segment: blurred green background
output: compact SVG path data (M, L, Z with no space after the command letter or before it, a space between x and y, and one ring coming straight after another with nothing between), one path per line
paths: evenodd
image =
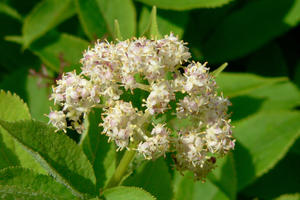
M237 139L236 149L216 170L209 178L206 184L196 183L187 178L176 179L176 176L171 174L175 183L172 189L168 188L164 191L147 186L143 181L133 183L165 199L265 199L300 199L300 91L300 16L300 0L136 0L15 0L0 0L0 89L16 93L28 104L33 117L41 121L48 121L44 114L49 112L50 102L48 98L55 80L64 72L74 70L80 71L80 60L84 50L98 39L113 40L115 31L114 20L118 20L123 39L142 35L151 21L151 10L154 5L158 8L156 19L159 31L163 35L173 32L188 43L194 60L207 62L212 71L225 62L229 63L228 67L217 79L220 88L233 104L231 108L233 124L235 125L234 134ZM163 196L167 190L171 190L175 194ZM154 177L152 181L155 185L155 178L159 181L160 177Z

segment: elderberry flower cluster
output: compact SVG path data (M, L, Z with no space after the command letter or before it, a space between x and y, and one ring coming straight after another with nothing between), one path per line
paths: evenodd
M78 75L74 72L65 73L54 88L51 98L61 107L60 111L52 111L49 115L50 122L58 129L65 130L69 128L75 129L81 134L84 130L83 121L93 107L103 107L102 120L103 133L109 137L109 141L114 141L118 150L128 149L136 151L146 159L156 159L169 153L173 157L175 168L182 172L188 170L193 172L196 179L203 180L214 167L217 158L222 156L235 147L232 135L230 121L227 111L230 102L216 91L217 87L213 76L209 73L209 69L203 64L189 60L191 55L185 43L172 34L158 40L151 40L144 37L114 43L105 41L98 41L93 48L89 48L84 54L81 60L82 72ZM128 99L137 99L134 94L141 90L145 90L147 95L137 104L129 101ZM185 122L181 127L180 122Z

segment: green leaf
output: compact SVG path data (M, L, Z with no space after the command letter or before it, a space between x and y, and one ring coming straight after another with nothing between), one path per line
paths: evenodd
M237 178L235 166L234 161L233 154L230 153L223 158L218 158L217 160L216 167L208 176L209 180L219 188L228 198L233 200L236 199L237 191Z
M123 40L123 38L120 31L120 28L118 20L115 20L114 23L114 27L113 38L120 40Z
M275 167L266 174L261 177L248 187L243 190L242 192L245 196L250 197L257 197L260 199L273 199L284 194L291 194L299 192L300 184L299 178L300 174L299 168L300 164L299 155L291 153L288 153Z
M234 130L234 136L237 140L237 146L234 152L234 157L236 166L238 182L238 189L240 190L251 183L258 177L262 175L272 168L285 154L300 134L300 123L299 125L300 116L300 112L282 111L276 112L262 112L239 122L235 124L236 128Z
M292 109L300 104L300 93L296 86L289 81L284 78L265 78L253 75L247 74L223 73L217 78L217 82L220 87L220 91L224 91L224 95L231 97L230 100L233 103L229 110L233 113L232 118L233 121L239 120L243 118L261 111L288 110Z
M106 200L129 200L127 199L134 200L142 200L140 199L147 200L154 200L156 199L147 192L140 188L133 187L129 187L119 186L120 187L116 187L109 189L108 189L103 192L103 196L104 196Z
M43 168L36 162L28 152L23 149L23 147L14 141L14 140L0 125L0 144L1 148L0 153L0 169L11 166L22 166L26 168L34 169L38 172L43 173L45 172ZM0 120L5 120L11 122L20 120L31 119L30 114L27 106L17 95L13 95L9 92L5 92L1 90L0 93Z
M117 19L120 25L120 30L122 34L122 35L125 39L128 38L135 36L136 30L136 13L134 5L132 1L133 0L96 0L98 4L102 14L106 22L108 30L111 35L113 35L115 19Z
M3 13L21 22L23 21L23 20L22 16L18 13L18 11L13 8L9 6L5 3L4 2L0 2L0 13Z
M83 150L93 167L96 178L97 189L102 188L107 184L109 178L111 177L115 170L116 162L116 151L114 147L113 143L107 143L108 137L102 134L103 127L98 125L101 123L101 109L94 109L89 115L87 119L89 123L87 131L83 138L81 138L81 145Z
M204 183L200 181L195 181L193 180L193 176L190 172L186 173L183 177L179 172L176 171L173 183L175 194L174 200L179 200L185 199L192 200L200 200L198 199L205 200L229 200L229 198L220 190L213 184L208 180Z
M279 45L278 44L273 42L263 47L249 56L246 63L245 64L247 67L247 72L252 73L254 73L263 76L288 76L288 68L282 51Z
M300 19L300 0L279 0L275 1L271 0L262 0L260 1L249 1L245 6L226 17L222 23L214 28L215 30L206 41L203 47L203 53L205 58L208 62L219 63L239 58L257 49L273 39L286 32L299 23Z
M300 198L300 194L298 193L296 194L286 194L279 197L274 200L299 200Z
M31 43L35 40L42 36L50 30L75 14L75 8L74 1L70 0L63 0L65 1L57 0L44 0L37 4L34 8L25 19L22 31L23 35L23 48L28 48Z
M180 38L183 36L185 28L186 28L188 21L189 17L189 13L188 12L184 12L161 10L157 10L157 26L159 27L160 33L163 35L167 35L171 33L169 32L172 32ZM148 6L143 6L140 16L139 23L139 34L140 34L144 33L148 25L151 14L151 10Z
M26 188L19 187L15 186L6 186L0 185L0 194L1 198L9 200L19 199L34 200L39 200L41 199L46 200L61 199L61 200L64 199L59 197L59 196L47 194L41 192L37 192L33 190Z
M47 115L50 111L50 106L53 106L53 103L49 99L51 89L50 88L48 80L43 79L29 75L28 75L26 83L26 87L28 102L28 106L29 106L32 119L37 119L38 121L47 122L49 121L49 118L44 115Z
M24 121L11 123L0 121L0 123L4 129L29 151L54 178L65 185L70 189L71 189L73 194L79 197L83 197L85 193L92 195L96 194L94 183L96 182L92 167L88 160L79 146L72 140L64 134L55 133L54 130L47 125L41 122L31 121Z
M225 63L223 64L215 70L212 72L212 74L215 78L216 77L228 66L228 63Z
M21 36L13 35L8 35L7 37L6 35L4 39L7 41L22 45L23 43L23 38Z
M52 32L51 34L46 35L43 39L38 41L30 46L30 50L40 58L47 66L56 71L59 72L63 61L66 66L68 67L63 69L65 71L71 71L72 68L79 69L79 62L82 57L82 52L88 47L89 43L82 39L68 34ZM72 67L70 70L70 66Z
M178 0L136 0L151 6L157 6L158 8L174 10L187 10L199 8L212 8L216 7L221 6L228 3L233 0L184 0L186 1Z
M50 106L54 107L52 101L49 101L50 89L50 84L55 81L50 79L50 82L48 78L43 78L38 75L35 76L29 75L28 69L20 69L13 72L5 76L5 77L0 83L0 88L3 88L4 90L13 92L23 97L24 101L28 104L29 108L32 118L40 121L47 122L50 120L46 117L45 114L48 114L50 110ZM18 80L17 82L14 80Z
M165 162L161 157L160 159L159 159L155 161L150 161L143 164L138 168L134 175L125 180L124 185L140 187L144 189L150 193L154 196L158 197L161 199L167 200L171 200L173 195L173 191L171 187L171 177L167 166Z
M0 92L0 119L12 122L15 121L27 119L30 119L31 117L27 106L18 96L14 94L14 95L9 92L7 92L7 93L2 90Z
M62 72L62 66L65 71L70 71L73 69L79 70L80 66L80 60L82 57L82 52L89 47L89 43L82 39L75 36L64 33L60 33L53 31L47 34L42 38L34 43L28 48L41 59L44 64L53 70L59 73ZM20 41L23 41L23 38L16 36L6 36L6 40L13 42L20 43ZM71 47L72 51L69 51Z
M91 41L93 41L104 36L108 31L106 25L105 20L96 1L94 0L76 0L77 14L78 12L79 19L84 31Z
M161 38L161 35L158 28L157 21L157 13L156 6L153 6L150 16L150 17L147 28L146 29L143 33L142 35L144 35L149 38L153 38L153 37L158 39Z
M276 78L269 78L261 77L256 75L244 73L228 73L224 72L219 75L216 79L217 82L220 87L220 91L224 92L224 96L226 96L233 97L242 95L261 87L279 82L281 82L285 80L287 80L288 79L284 77Z
M52 177L45 175L35 173L33 170L17 167L11 167L1 170L0 171L0 185L11 186L15 186L21 188L27 188L36 192L51 195L56 195L60 197L60 198L64 198L71 199L75 197L72 194L66 187L55 181Z

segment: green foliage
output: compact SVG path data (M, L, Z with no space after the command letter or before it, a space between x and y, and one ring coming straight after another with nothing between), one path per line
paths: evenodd
M64 199L54 194L46 194L42 192L36 191L22 187L12 186L0 185L0 193L2 198L10 200L17 199L37 200L43 199L47 200L58 199Z
M160 158L158 160L145 163L142 164L137 170L134 174L125 181L124 185L140 187L144 189L150 193L154 196L159 197L162 199L166 200L170 200L172 199L173 191L171 187L171 177L168 171L168 168L164 160Z
M23 19L21 15L13 8L9 6L2 2L0 2L0 13L3 13L19 21L22 21Z
M134 5L132 1L133 0L109 0L111 1L103 0L96 0L99 6L104 18L106 22L107 28L110 34L112 34L114 30L115 20L116 18L118 21L120 26L120 30L124 38L129 38L135 35L136 31L136 13Z
M59 0L44 0L37 5L24 20L24 23L22 31L23 35L23 47L28 48L31 43L65 20L69 18L75 14L75 8L74 1L70 0L61 1Z
M93 167L96 178L97 189L103 188L107 184L108 180L112 175L115 169L116 163L116 151L113 144L107 142L107 137L101 134L102 130L98 125L101 121L99 116L101 115L101 109L96 109L88 115L88 119L89 125L86 133L81 139L81 145L83 150Z
M24 166L22 167L33 169L44 174L44 170L39 166L37 162L34 161L30 154L23 149L20 144L14 141L14 140L7 132L4 128L0 126L0 142L1 146L0 163L0 169L11 166ZM0 92L0 120L5 120L11 122L22 120L30 119L31 117L27 106L17 95L9 93L5 93L2 89Z
M174 183L175 199L177 200L186 199L195 200L199 199L208 200L229 200L229 198L220 190L213 184L209 181L209 180L204 183L198 182L200 181L196 182L193 180L193 176L191 173L187 173L183 176L177 172L176 171L174 179Z
M137 0L151 6L156 5L158 8L174 10L186 10L200 8L211 8L224 5L225 4L231 1L232 0L209 0L211 1L205 0L188 0L184 1L178 0Z
M242 1L224 0L49 0L5 0L0 2L0 126L0 198L5 199L105 199L109 200L136 199L190 200L269 199L288 200L299 199L300 111L300 75L299 42L300 0L246 0ZM217 167L208 177L205 183L194 181L191 173L180 174L169 164L173 162L169 155L154 161L141 162L138 157L130 166L120 186L107 189L108 183L118 165L123 152L116 152L114 143L107 143L107 137L101 134L101 109L95 109L84 119L88 129L80 136L75 133L65 133L55 132L46 122L50 107L56 107L48 100L51 92L51 86L63 72L75 70L80 73L82 52L97 40L122 40L137 36L160 38L171 32L189 44L193 59L208 63L219 87L220 93L229 98L232 104L229 110L234 127L233 135L236 140L236 149L224 158L217 158ZM150 94L145 91L136 88L131 96L129 91L125 91L120 99L133 101L133 106L142 110L141 101ZM169 123L176 127L183 127L191 123L187 120L179 120L168 113L155 120ZM71 138L81 137L76 144ZM227 61L229 66L222 65Z
M273 199L283 194L294 194L299 192L300 183L299 181L300 171L297 169L300 164L299 155L289 152L274 168L255 181L255 183L244 189L243 193L248 196L252 196L254 195L260 198L269 199ZM275 181L277 184L273 184ZM290 195L293 196L295 195Z
M229 154L229 155L223 158L221 158L217 159L217 163L216 163L218 167L209 175L208 179L218 187L220 191L221 191L230 199L235 199L237 194L237 177L235 161L233 155L234 154Z
M126 187L122 186L120 187L116 187L111 189L105 190L103 194L106 200L125 200L129 199L134 200L141 200L139 199L148 200L154 200L156 199L147 192L139 188L133 187Z
M226 17L220 25L216 27L214 32L205 43L203 47L203 53L205 58L210 62L223 62L241 57L252 51L257 49L274 38L290 29L298 24L300 20L300 0L278 0L275 2L271 0L263 0L250 2L247 5ZM255 14L251 13L255 12Z
M79 18L86 35L88 36L91 41L98 39L96 38L101 38L103 35L107 33L107 29L105 20L100 8L95 0L76 0L76 5L78 16Z
M159 27L159 32L163 35L167 35L171 33L169 32L173 32L176 36L177 34L180 38L183 36L185 27L186 27L188 22L189 14L188 12L181 12L162 10L158 10L157 15L156 14L157 27ZM139 23L139 34L142 35L145 31L149 23L149 19L151 15L151 10L148 6L143 6L140 16Z
M16 121L20 120L29 119L31 118L27 105L15 94L11 94L10 92L7 93L2 90L0 92L0 117L2 120L11 121Z
M158 28L157 21L157 10L155 6L154 5L150 14L150 19L146 28L142 33L141 35L143 35L149 38L157 38L157 39L161 38L161 36Z
M59 73L63 63L64 65L64 71L71 71L73 67L79 69L79 61L82 57L82 51L88 47L88 42L82 39L68 34L53 32L47 35L46 35L44 39L36 42L30 48L33 52L35 54L48 66Z
M39 120L44 122L48 122L48 118L44 115L50 112L50 107L53 106L51 101L49 101L49 97L50 93L49 87L47 87L47 82L44 80L39 80L39 78L32 76L28 76L26 82L26 89L28 96L27 95L28 101L28 107L29 105L31 115L33 119L39 119Z
M11 123L0 121L1 126L12 136L26 149L30 152L41 165L57 180L65 185L72 190L73 194L77 196L82 197L84 193L95 195L95 177L91 166L88 160L78 145L66 136L61 134L54 134L54 130L43 123L29 120L19 122ZM29 134L34 133L36 134Z
M300 116L299 112L282 111L280 112L262 112L244 120L236 124L235 135L238 141L235 156L235 160L238 182L238 189L242 189L257 177L265 173L277 163L285 154L300 134L300 123L299 125Z
M113 38L120 40L124 40L123 39L122 35L120 31L120 26L118 21L117 18L114 22L114 27Z
M74 197L71 193L66 187L61 184L56 182L52 177L44 175L38 174L31 170L18 167L10 167L12 168L7 168L0 171L0 185L6 186L15 187L21 190L25 188L30 190L32 192L45 195L51 197L53 194L61 199L65 198L68 199L74 198Z

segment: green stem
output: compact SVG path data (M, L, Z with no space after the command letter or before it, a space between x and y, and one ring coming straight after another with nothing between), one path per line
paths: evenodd
M114 174L113 175L110 179L106 187L106 189L113 187L118 186L128 169L129 164L130 164L134 157L136 152L135 150L127 150L123 156Z
M136 83L136 84L138 88L146 91L151 92L150 85L140 84L142 83Z
M128 169L128 167L132 160L133 160L136 153L136 151L134 150L137 146L139 142L137 139L136 141L132 142L130 146L130 150L126 150L119 164L114 173L110 179L105 189L113 187L118 186L122 180ZM142 127L149 120L151 116L149 112L145 112L143 116L138 120L137 125L137 126Z

